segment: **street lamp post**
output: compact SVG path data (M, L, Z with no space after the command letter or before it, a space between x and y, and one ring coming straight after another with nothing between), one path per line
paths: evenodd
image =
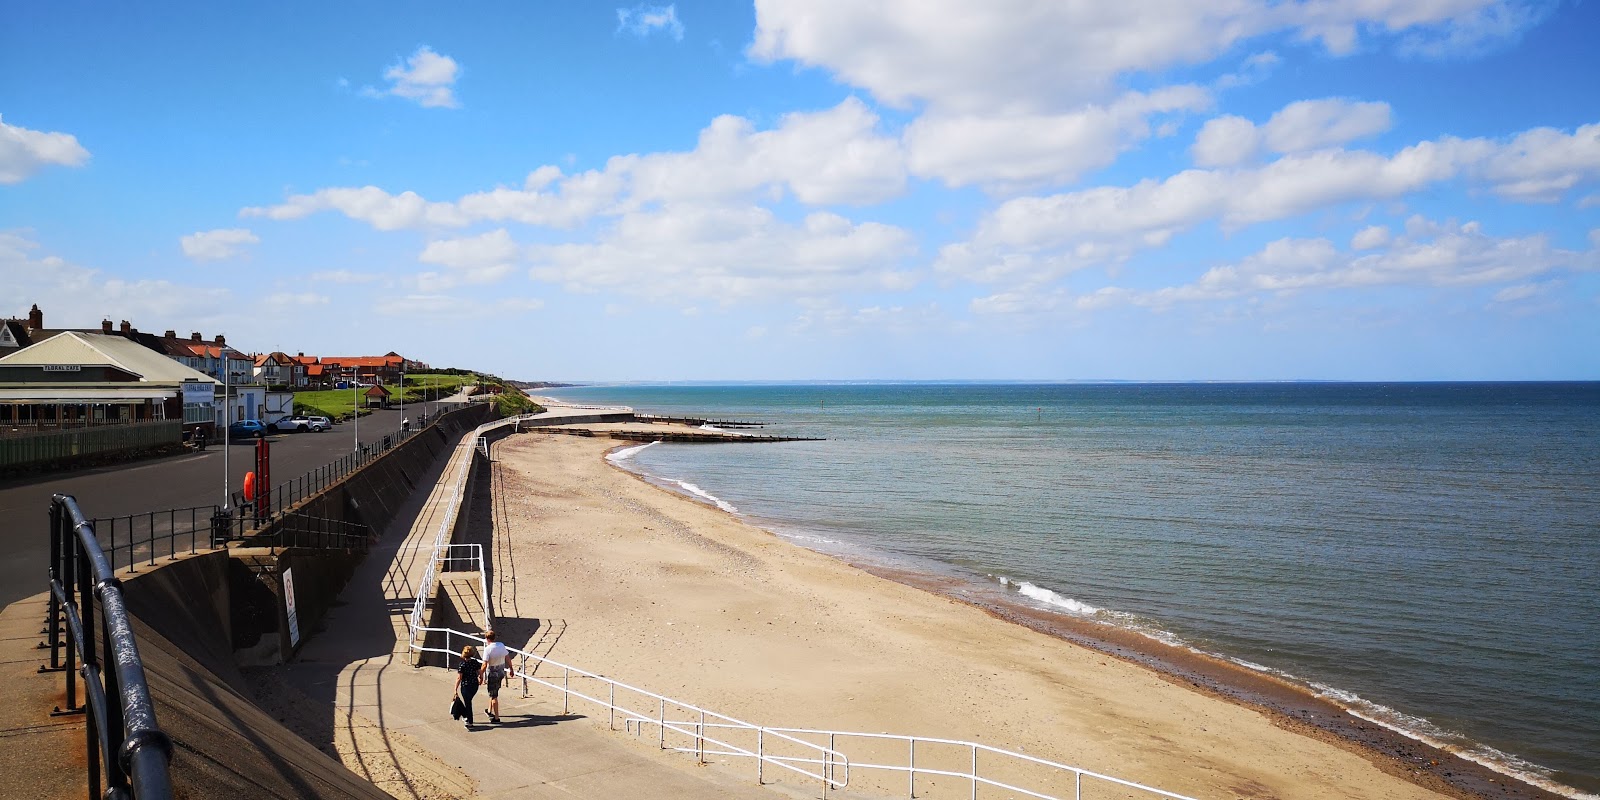
M353 407L354 435L353 452L359 452L359 396L357 387L358 382L352 379Z

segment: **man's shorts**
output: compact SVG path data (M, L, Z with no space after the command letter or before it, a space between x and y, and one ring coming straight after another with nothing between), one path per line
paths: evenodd
M487 689L488 697L492 699L497 698L500 687L504 676L495 674L491 672L487 677Z

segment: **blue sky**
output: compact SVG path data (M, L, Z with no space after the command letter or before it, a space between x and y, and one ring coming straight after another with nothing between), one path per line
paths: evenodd
M1485 0L1119 3L766 0L662 5L479 3L465 9L418 3L165 4L159 16L124 4L13 2L0 7L0 315L20 316L38 302L50 326L91 327L107 316L152 331L222 333L242 349L349 355L384 351L531 380L898 379L1600 379L1600 26L1600 3Z

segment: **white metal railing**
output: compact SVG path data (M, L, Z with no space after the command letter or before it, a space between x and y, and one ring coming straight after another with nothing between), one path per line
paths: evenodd
M765 783L765 767L769 765L822 781L824 797L829 788L843 788L849 784L850 762L841 752L775 729L762 727L515 648L507 649L521 660L515 674L523 679L525 696L530 682L562 692L564 714L570 713L573 697L601 706L608 712L608 728L614 730L617 717L622 716L625 729L639 735L647 725L657 727L661 749L694 753L703 764L707 755L753 758L756 762L758 783ZM443 633L446 646L434 648L413 644L413 650L456 656L455 638L482 644L487 641L482 636L444 628L424 628L419 633ZM605 697L588 694L572 685L574 679L597 682ZM560 683L532 674L545 666L561 672ZM639 710L624 704L630 699L655 708ZM687 739L689 744L668 743L668 733ZM729 740L740 734L750 743L742 745Z
M767 728L764 730L802 737L826 737L828 750L839 749L841 739L875 740L902 743L896 751L904 755L904 763L875 763L858 759L850 762L856 771L884 771L905 773L907 797L916 798L916 780L919 775L952 777L970 782L970 797L977 798L980 784L1044 800L1083 800L1085 780L1100 781L1168 800L1194 800L1190 797L1037 757L969 741L879 733L868 733L796 728ZM985 776L981 770L986 769L993 773L1015 765L1042 767L1047 775L1064 778L1071 791L1070 795L1052 794ZM930 761L946 765L959 760L965 769L953 769L931 765ZM923 745L923 766L918 766L918 745ZM944 753L928 754L929 747L946 749ZM989 754L990 758L980 763L979 753ZM1063 781L1057 780L1050 783L1059 787Z
M427 624L427 608L432 596L437 576L438 558L430 558L420 581L408 623L411 649L416 649L416 636ZM431 548L430 555L436 552L439 547L447 543L456 522L466 475L471 463L471 458L464 458L458 466L451 487L448 507L441 520ZM470 441L475 444L486 431L509 424L514 425L532 415L521 415L483 424L473 430ZM492 617L492 611L487 602L487 590L485 581L485 613ZM465 443L469 440L464 438L458 446Z
M906 773L908 797L914 797L918 775L952 777L970 782L970 797L976 800L980 784L1045 800L1083 800L1084 779L1104 782L1169 800L1189 800L1193 798L1059 763L974 742L902 735L758 726L509 646L508 650L521 660L516 673L523 678L523 695L527 695L530 681L563 693L563 714L569 713L573 696L608 710L608 728L615 730L616 716L623 715L625 728L639 736L647 725L656 725L661 749L694 753L702 764L707 755L752 758L756 761L758 783L765 783L764 767L769 764L821 781L825 797L828 789L848 786L851 768ZM458 547L475 547L484 612L492 620L481 545L450 545L444 541L454 524L469 458L465 460L455 476L449 510L441 523L430 561L410 617L410 649L420 653L437 653L456 659L455 637L485 645L482 635L425 626L426 604L436 578L437 550ZM1071 794L1051 794L985 776L981 768L992 774L1006 770L1006 763L1037 766L1070 782ZM906 743L905 764L853 761L836 747L840 739L894 741ZM960 749L967 755L965 771L928 765L926 751L929 746ZM520 415L480 426L473 434L476 443L488 450L483 431L505 425L516 425L534 415ZM655 703L655 713L634 710L617 702L617 691ZM607 694L604 699L572 688L573 678L598 682ZM532 662L534 672L546 666L562 672L560 684L535 676L527 667ZM445 648L429 647L418 643L419 634L444 633ZM715 736L734 738L740 734L755 741L742 746ZM690 745L668 744L668 732L688 739ZM924 765L917 766L917 745L924 745ZM829 738L826 745L807 740L806 736ZM990 759L980 762L979 752L992 754Z
M494 621L494 615L488 601L486 570L482 544L474 543L448 543L441 545L436 545L433 550L434 563L446 562L446 572L455 571L449 568L456 565L452 562L468 562L468 569L475 569L479 586L479 599L483 609L485 630L492 629Z

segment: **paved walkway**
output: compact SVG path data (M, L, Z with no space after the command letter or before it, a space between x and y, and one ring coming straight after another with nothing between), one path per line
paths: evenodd
M621 732L606 732L603 721L561 713L559 697L520 698L512 687L501 696L502 724L468 731L447 715L455 675L440 668L415 668L408 647L407 620L435 538L449 506L451 484L462 460L471 457L473 442L469 435L456 447L434 490L413 509L407 509L353 578L322 629L282 671L286 681L315 702L327 702L336 710L333 737L347 753L347 766L370 776L427 769L402 755L408 748L393 746L390 740L397 732L447 764L461 768L476 784L475 797L560 798L586 797L733 798L768 800L793 796L794 788L755 786L753 775L697 766L689 755L662 752ZM371 725L381 729L382 738L358 736L354 727ZM386 788L404 799L411 780ZM481 722L486 696L476 698Z

